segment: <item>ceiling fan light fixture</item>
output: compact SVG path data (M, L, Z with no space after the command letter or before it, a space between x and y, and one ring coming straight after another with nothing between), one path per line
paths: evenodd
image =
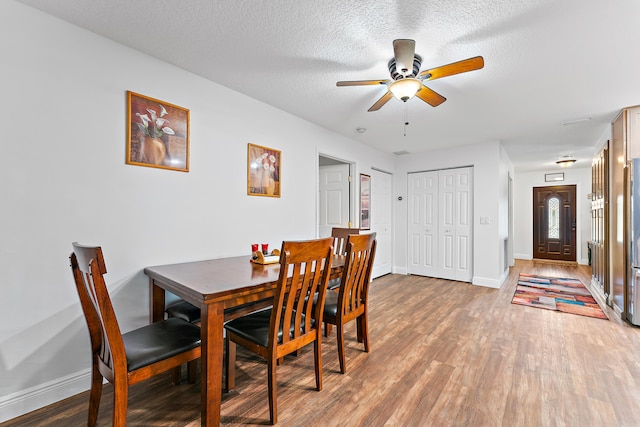
M405 102L415 96L417 92L421 89L422 85L421 80L414 78L404 78L392 82L389 86L389 90L393 95L397 99Z

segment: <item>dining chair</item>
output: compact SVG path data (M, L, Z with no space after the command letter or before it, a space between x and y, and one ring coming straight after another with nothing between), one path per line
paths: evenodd
M360 228L338 228L334 227L332 230L331 235L334 239L334 243L333 245L335 254L342 255L346 254L348 236L351 234L360 234ZM330 290L336 289L340 286L341 280L340 278L334 278L329 281L328 288Z
M227 352L225 354L226 380L226 390L232 390L235 385L235 360L237 343L267 360L269 408L271 425L277 423L276 380L276 368L278 360L312 343L314 344L314 355L316 388L319 392L322 388L321 324L323 312L322 307L324 300L333 257L332 246L333 238L326 238L314 240L294 242L290 241L283 242L280 259L280 271L271 308L240 317L225 324ZM315 294L319 305L314 306L314 298Z
M332 291L327 292L324 303L323 318L325 329L325 336L329 335L332 325L336 325L337 333L338 354L340 365L340 369L343 375L346 371L344 336L344 324L356 320L358 342L364 342L365 352L369 352L370 348L368 332L368 291L376 249L376 233L370 234L350 235L348 240L345 263L341 279L341 285L338 292Z
M360 228L338 228L334 227L332 230L331 235L334 239L334 253L342 255L346 254L348 236L352 234L360 234Z
M122 335L103 276L107 271L101 247L80 245L74 242L70 260L77 291L89 331L92 355L92 374L89 404L88 423L90 427L96 425L102 391L104 377L113 384L113 426L125 426L128 402L128 390L130 386L180 365L200 358L201 352L200 328L181 319L173 318L143 326Z

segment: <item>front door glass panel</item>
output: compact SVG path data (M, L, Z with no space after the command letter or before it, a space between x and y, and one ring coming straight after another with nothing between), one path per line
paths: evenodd
M558 239L560 236L559 206L560 205L559 198L554 197L549 199L548 208L548 238L553 239Z

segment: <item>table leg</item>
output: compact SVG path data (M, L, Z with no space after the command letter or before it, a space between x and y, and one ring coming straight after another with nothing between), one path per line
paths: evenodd
M204 305L201 309L201 335L202 339L201 348L201 391L202 407L201 426L220 426L220 411L222 392L222 369L224 345L223 338L224 307L222 303Z
M165 290L154 283L154 279L150 278L149 280L150 288L149 292L150 300L150 322L152 323L164 320L165 302Z

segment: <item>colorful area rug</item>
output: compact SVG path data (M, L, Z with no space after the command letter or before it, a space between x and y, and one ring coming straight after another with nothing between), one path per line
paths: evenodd
M564 278L548 277L529 274L520 274L518 283L511 303L522 305L604 319L608 318L589 291L580 280L572 278Z

